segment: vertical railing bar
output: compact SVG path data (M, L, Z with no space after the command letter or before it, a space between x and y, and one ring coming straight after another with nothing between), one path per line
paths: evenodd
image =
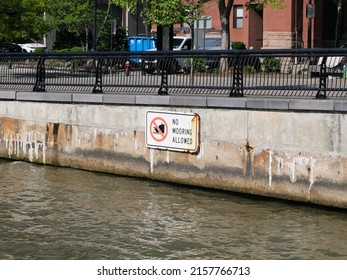
M316 99L326 99L326 78L327 80L326 73L326 64L327 56L325 55L320 66L319 83L319 88L316 94Z
M232 88L229 94L230 97L243 97L243 71L242 66L240 62L240 54L238 53L236 57L236 59L233 71L233 77L232 79L233 83Z
M33 90L35 92L45 92L45 59L43 55L39 58L37 65L36 72L36 81Z
M92 93L103 93L102 86L102 72L103 58L98 59L96 58L95 57L93 64L94 64L95 74L95 83L93 88Z

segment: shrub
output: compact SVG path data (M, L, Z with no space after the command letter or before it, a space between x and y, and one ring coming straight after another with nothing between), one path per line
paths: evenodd
M243 72L245 73L249 73L253 74L256 73L256 70L254 66L251 66L247 65L243 67Z
M265 57L262 66L263 71L268 72L280 72L281 68L281 63L280 59L271 57Z
M76 34L69 32L66 28L62 27L62 28L58 30L56 35L56 39L54 43L53 50L54 51L60 52L60 51L64 52L69 51L76 46L81 46L81 42Z
M72 52L83 52L84 51L83 47L73 47L69 50Z
M246 49L246 46L243 42L239 41L234 41L236 42L232 42L232 49L235 50L242 50Z
M36 52L43 52L46 50L43 48L37 48L33 51Z
M112 51L125 51L129 50L128 42L126 34L126 29L119 23L117 23L117 31L115 35L112 35L111 39L110 37L110 32L111 28L112 20L111 18L108 18L104 25L102 30L100 34L99 40L97 44L97 50L100 51L110 51L112 47Z
M192 63L193 65L193 71L196 72L202 72L206 71L205 63L205 59L201 58L196 58L190 59L192 58L186 58L184 61L186 69L189 70L191 69Z
M66 52L82 52L84 51L83 47L75 47L77 46L74 47L61 49L57 49L53 50L53 52L57 52L61 53Z

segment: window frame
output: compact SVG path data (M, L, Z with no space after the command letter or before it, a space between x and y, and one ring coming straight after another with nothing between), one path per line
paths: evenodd
M234 5L233 8L233 28L238 29L240 29L244 27L244 6L242 5ZM242 12L241 14L240 16L240 12Z

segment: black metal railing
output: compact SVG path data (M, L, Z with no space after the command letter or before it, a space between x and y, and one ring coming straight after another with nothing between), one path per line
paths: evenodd
M252 96L273 96L325 98L330 97L347 98L347 69L346 63L347 49L295 49L273 50L189 51L105 52L67 53L0 53L0 89L59 92L57 91L78 91L98 93L125 93L173 95L181 94L220 95L233 97Z

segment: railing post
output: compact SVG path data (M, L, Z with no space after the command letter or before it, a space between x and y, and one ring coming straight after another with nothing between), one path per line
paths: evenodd
M242 66L240 63L240 58L238 55L236 58L235 65L233 71L233 83L232 88L229 94L230 97L243 97L243 71Z
M328 57L324 56L322 62L320 66L319 83L319 88L318 90L315 98L318 99L326 99L326 78L327 80L326 71L326 62L327 58Z
M168 95L168 74L166 69L163 69L161 72L161 85L158 91L158 95Z
M41 56L37 63L36 80L33 90L35 92L45 92L45 59Z
M93 88L92 93L103 93L102 86L102 69L103 59L96 59L94 60L95 68L95 83Z

